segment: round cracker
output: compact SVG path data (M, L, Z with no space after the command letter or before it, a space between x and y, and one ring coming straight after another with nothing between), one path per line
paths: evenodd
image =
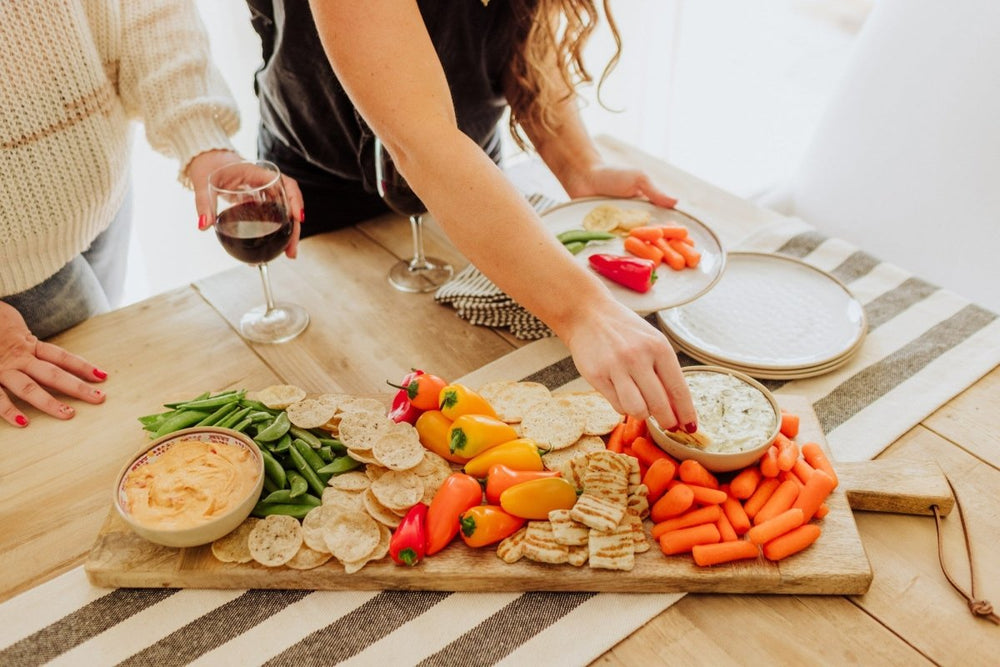
M310 510L302 520L302 526L303 544L316 551L328 551L323 537L322 528L325 518L325 512L328 505L321 505Z
M376 439L385 431L390 429L396 424L383 414L364 410L360 410L345 413L338 426L338 437L348 449L367 450L371 449Z
M586 418L573 404L566 400L553 398L532 408L524 417L521 423L523 437L534 440L540 448L561 449L568 447L577 441L583 434Z
M652 220L651 213L647 210L632 208L626 208L621 211L617 221L617 227L624 230L630 230L634 228L651 224Z
M308 429L317 428L325 425L336 413L336 406L313 399L306 398L288 406L285 410L290 422L297 427Z
M609 232L615 229L618 225L619 220L622 213L622 209L612 204L603 204L596 206L587 213L583 219L582 224L583 228L590 231L598 231Z
M303 541L301 525L298 520L293 517L285 515L269 515L253 527L248 537L248 547L254 560L266 566L274 567L282 565L289 561L298 551Z
M357 561L350 561L342 563L347 574L351 574L356 572L363 568L367 563L382 559L388 553L392 532L389 528L379 523L380 533L380 541L371 554L364 558Z
M365 558L374 551L380 540L381 532L375 520L365 513L355 512L333 512L326 515L326 520L324 524L324 536L328 550L340 561L355 561Z
M384 402L374 398L350 396L343 400L339 405L339 410L344 413L353 412L372 412L384 415L387 413L387 407Z
M332 554L326 549L320 551L303 544L295 555L285 565L290 568L300 570L314 569L326 563L332 558Z
M341 474L332 476L327 483L331 487L352 492L361 492L368 488L371 482L370 478L366 475L366 471L356 470L352 470Z
M406 428L395 428L383 433L374 443L372 447L372 454L379 463L392 470L405 470L415 467L423 461L425 449L420 442L416 429L407 424L400 424Z
M550 399L552 395L549 389L541 383L525 381L515 382L505 382L501 381L484 385L484 389L491 395L490 402L499 419L508 423L517 423L522 421L524 414L536 405Z
M567 400L583 412L586 420L584 428L584 435L604 435L611 432L623 418L611 405L604 396L594 390L589 392L574 392L555 394L556 398Z
M253 528L261 519L254 517L248 517L235 529L226 535L214 541L211 546L211 550L216 559L222 562L233 563L247 563L253 560L248 544L248 537Z
M394 529L398 526L402 518L380 503L370 488L362 494L364 507L370 517L382 524Z
M290 405L305 398L307 394L304 390L294 385L280 384L275 384L267 387L253 394L253 397L271 409L285 409Z
M371 491L378 501L387 508L395 512L406 511L415 504L423 497L424 487L422 479L416 474L408 470L399 471L389 470L371 483Z
M605 441L598 436L590 435L584 435L574 444L566 448L558 450L553 450L543 454L542 459L544 464L547 469L552 470L556 469L570 459L581 456L585 456L589 453L606 449Z
M355 511L364 511L363 492L354 492L328 487L323 491L322 500L323 506L327 506L336 508L340 510Z
M452 470L449 462L443 457L429 450L424 450L422 461L411 470L422 478L442 471L449 475Z

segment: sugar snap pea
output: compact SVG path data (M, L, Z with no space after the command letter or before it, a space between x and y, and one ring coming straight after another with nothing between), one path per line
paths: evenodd
M322 480L311 466L307 462L297 447L293 445L288 451L290 457L295 468L306 480L309 486L317 495L321 496L326 486L326 482Z
M345 455L336 458L331 462L318 470L318 474L325 474L336 475L344 473L354 469L362 465L362 463L354 459L349 456Z
M214 409L218 407L234 400L238 400L243 397L245 390L234 391L223 392L214 396L203 398L182 403L178 405L178 409L192 409L199 410Z
M306 504L318 507L321 503L321 499L311 494L306 493L294 498L291 495L291 490L287 489L280 489L259 500L259 503L275 503L286 504L290 503L299 504Z
M269 493L273 492L278 490L276 483L272 481L270 477L265 474L263 485L264 492Z
M346 454L347 450L346 446L339 440L331 438L321 437L319 439L322 447L329 447L332 451L338 455Z
M255 435L255 440L266 442L277 440L286 434L291 426L288 416L285 412L281 412L276 416L273 422Z
M193 410L178 410L163 421L152 435L152 437L157 438L172 432L195 425L205 417L207 413L203 411Z
M298 519L303 519L315 506L307 504L286 504L264 503L259 502L252 510L251 515L257 517L262 518L271 515L287 515L292 516Z
M254 423L262 422L266 421L270 423L274 419L274 415L267 411L256 411L252 412L248 415ZM243 406L246 407L252 407L250 406Z
M580 229L573 229L562 232L556 236L563 244L575 242L581 242L585 243L597 240L608 240L616 238L615 234L608 232L595 231Z
M251 408L241 408L223 418L215 425L221 428L231 428L245 417L250 412Z
M207 398L211 396L211 392L203 392L197 396L192 399L188 399L187 401L182 401L167 403L163 404L165 408L175 409L179 408L185 404L190 402L202 400Z
M325 464L328 464L332 462L334 458L334 455L331 447L323 445L316 451Z
M564 243L564 247L572 253L570 254L577 254L587 246L586 242L578 241Z
M317 452L317 450L312 449L306 442L298 438L292 439L292 449L297 450L298 452L313 470L316 471L325 466L326 464ZM319 474L318 476L325 485L331 475L328 474Z
M209 426L217 424L221 420L233 412L238 408L238 404L235 401L224 405L200 421L197 425L202 426Z
M238 399L242 407L250 407L256 411L264 411L268 412L273 416L283 411L269 408L261 402L256 400L247 398L245 396Z
M260 450L264 463L266 477L271 479L279 489L286 487L287 477L285 469L272 454L262 447Z
M311 448L318 449L322 444L319 439L319 437L307 430L293 425L291 425L289 430L293 438L303 439Z
M290 492L289 497L294 499L308 491L308 484L304 477L294 471L286 471L289 484L289 488Z
M245 416L242 420L231 427L234 431L243 432L252 424L252 420L249 416Z
M273 444L272 451L276 454L285 454L291 446L292 439L290 435L286 433L275 443L268 443Z

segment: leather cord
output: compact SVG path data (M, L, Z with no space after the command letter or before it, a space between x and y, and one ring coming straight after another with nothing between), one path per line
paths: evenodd
M937 505L932 505L937 533L937 541L938 555L940 566L948 581L955 590L964 597L971 612L974 616L981 617L1000 625L1000 617L994 611L992 604L988 601L977 597L975 583L975 570L970 538L961 504L950 480L946 477L959 515L970 571L970 582L969 591L964 590L953 578L946 567L943 551L943 539L941 527L942 518Z

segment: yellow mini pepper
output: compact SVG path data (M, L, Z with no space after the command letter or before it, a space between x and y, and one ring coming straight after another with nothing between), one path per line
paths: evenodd
M500 505L508 514L531 520L547 520L550 511L558 509L571 509L577 501L577 490L571 483L561 477L552 477L532 480L516 484L503 491L500 496Z
M439 409L448 418L454 420L463 415L468 414L486 415L495 418L497 417L495 410L485 398L465 385L454 383L442 388L439 394Z
M514 470L531 471L540 471L545 468L537 446L533 440L523 438L519 438L490 448L474 457L465 464L465 472L474 477L481 478L486 476L491 466L495 464L503 464Z
M465 414L458 417L453 421L448 434L450 453L471 458L495 446L517 439L517 432L512 426L494 417L480 414Z
M437 410L429 410L424 412L417 418L415 425L421 444L430 451L452 462L463 464L467 462L471 457L454 454L450 451L449 440L449 430L453 422Z

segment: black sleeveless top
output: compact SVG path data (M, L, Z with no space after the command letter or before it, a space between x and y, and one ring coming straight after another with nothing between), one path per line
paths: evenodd
M372 134L336 78L324 53L308 3L304 0L248 0L253 26L262 41L263 64L256 74L255 89L260 102L261 124L260 146L262 155L277 162L284 172L300 181L303 191L348 183L370 194L375 192ZM481 0L418 0L419 8L446 75L460 129L496 159L500 158L497 125L507 104L502 92L502 79L510 57L514 35L514 22L508 1L494 0L484 7Z

